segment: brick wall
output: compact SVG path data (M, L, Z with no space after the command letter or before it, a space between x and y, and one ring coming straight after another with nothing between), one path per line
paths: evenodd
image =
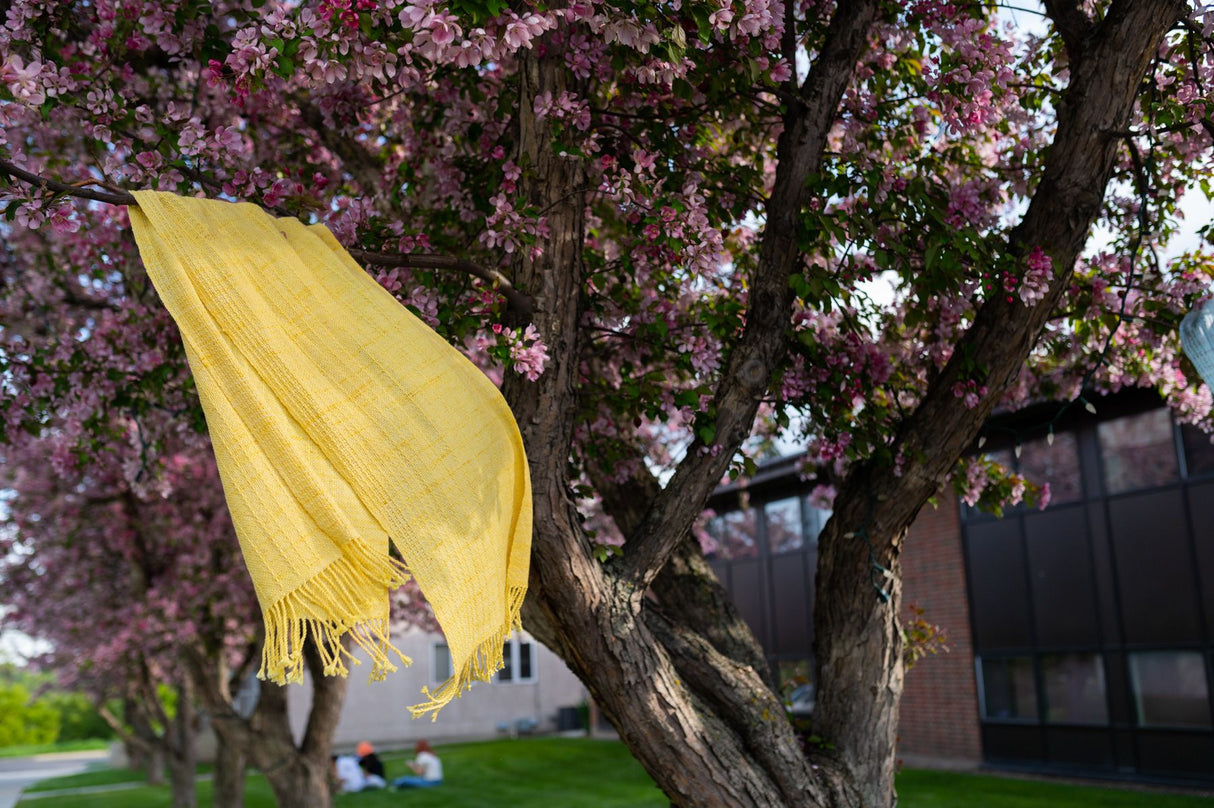
M963 764L981 762L981 751L974 662L966 588L958 504L946 493L942 493L938 507L925 506L910 530L902 556L904 604L913 604L926 610L922 618L947 630L950 652L922 658L907 673L899 723L899 757L924 762Z

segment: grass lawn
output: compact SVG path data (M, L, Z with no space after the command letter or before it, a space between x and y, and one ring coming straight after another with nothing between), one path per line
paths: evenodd
M1138 791L1065 784L1051 782L921 770L908 770L900 773L896 780L899 797L899 808L1073 808L1196 808L1209 808L1213 803L1208 797L1168 794L1155 791Z
M582 739L532 738L439 746L437 750L443 760L446 782L442 787L405 793L386 791L339 795L336 808L398 808L406 802L411 808L476 808L507 805L517 808L663 808L669 804L620 742ZM898 774L899 808L1209 808L1213 803L1207 798L965 774L911 770ZM20 802L19 808L168 808L169 788L140 786L116 791L50 797ZM131 780L132 773L101 771L44 781L37 788L48 790ZM249 774L246 791L246 808L273 808L271 790L262 776ZM382 754L390 778L406 773L407 753ZM205 779L198 783L199 806L211 806L211 783Z
M59 743L0 747L0 757L25 757L49 753L100 750L107 748L112 741L99 739L89 739Z
M338 795L337 808L398 808L406 800L410 808L449 807L470 808L509 805L513 808L665 808L669 803L620 742L561 738L528 738L477 743L440 745L436 749L443 761L445 780L443 787L406 793L385 791ZM167 808L170 798L168 787L140 786L132 789L22 800L19 808ZM42 791L138 780L137 773L100 771L43 781L35 787ZM245 808L271 808L275 805L268 785L262 776L251 773L247 779ZM412 757L410 753L382 753L389 779L409 773L404 761ZM204 780L198 783L199 806L211 805L211 782Z

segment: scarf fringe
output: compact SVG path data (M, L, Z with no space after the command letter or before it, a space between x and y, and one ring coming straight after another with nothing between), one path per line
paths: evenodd
M422 693L429 701L408 707L414 719L430 712L432 721L436 719L441 708L470 687L474 681L489 681L493 674L503 667L503 650L506 637L521 629L521 608L527 587L511 587L508 596L508 618L499 630L479 644L459 671L435 690L423 686Z
M324 676L348 675L347 659L357 665L362 664L342 643L346 635L372 659L371 681L380 681L397 668L388 655L389 650L407 667L412 661L391 643L388 617L349 621L316 615L357 614L366 612L366 604L351 597L351 593L366 591L368 579L385 593L405 582L409 574L405 565L390 556L373 554L359 540L352 540L342 547L343 555L300 587L281 598L264 611L265 639L259 678L281 684L302 682L305 665L303 654L304 643L309 631L321 657Z

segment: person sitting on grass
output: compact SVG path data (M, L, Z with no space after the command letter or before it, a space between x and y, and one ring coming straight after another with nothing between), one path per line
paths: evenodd
M415 746L415 758L407 764L415 774L398 778L391 784L397 789L430 787L441 785L443 781L443 774L442 763L426 740L422 738Z
M332 779L336 782L339 793L349 793L361 791L366 784L366 778L355 757L350 755L333 755L331 759L333 767L332 774Z
M363 741L357 745L356 752L359 766L365 776L365 782L364 789L378 789L387 787L384 764L375 752L371 742Z

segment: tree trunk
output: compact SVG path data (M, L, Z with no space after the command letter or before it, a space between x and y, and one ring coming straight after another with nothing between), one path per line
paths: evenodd
M175 754L167 755L171 792L172 808L194 808L197 802L196 791L196 765L192 753L188 758Z
M903 642L898 619L902 591L898 553L905 531L893 542L880 542L888 547L880 564L891 572L892 578L871 567L867 542L860 536L843 536L842 520L832 520L819 537L819 557L814 609L817 694L813 719L814 734L827 739L834 750L823 750L821 754L837 753L847 767L862 796L860 805L889 806L897 801L893 786L900 697L904 686Z
M283 765L266 773L266 777L273 791L277 804L283 808L332 808L333 800L331 781L331 764L326 761L324 765L304 756L295 756Z
M302 742L296 747L288 719L288 687L263 681L255 710L249 719L242 718L233 708L227 670L202 648L191 649L187 659L201 702L210 714L221 746L235 750L267 778L278 804L284 808L330 808L332 804L331 752L332 742L348 687L347 678L325 676L319 655L309 640L304 653L312 684L312 704Z
M903 476L887 468L860 466L841 485L834 516L821 537L815 622L819 690L814 729L824 745L803 754L752 634L731 607L687 532L745 435L783 357L792 301L787 278L798 268L797 242L808 180L819 167L824 141L876 10L875 3L838 3L825 42L798 97L787 108L757 268L750 276L746 329L728 357L714 400L716 436L708 447L695 440L663 488L642 479L615 492L600 484L604 506L628 538L622 558L599 564L576 511L567 472L579 367L586 189L580 157L554 150L552 136L532 114L534 97L573 88L558 47L538 48L521 55L518 119L523 192L529 206L545 212L550 233L540 253L519 256L512 281L533 300L533 321L550 351L549 367L536 383L508 375L502 389L520 424L532 472L535 512L531 588L523 619L580 677L622 738L674 804L684 806L757 806L804 805L888 808L896 803L893 782L898 706L903 684L902 640L897 614L901 600L900 551L907 529L927 498L934 495L1028 354L1044 320L1065 290L1071 269L1099 206L1116 153L1115 132L1124 130L1142 76L1163 32L1185 6L1177 0L1114 4L1092 32L1073 32L1072 84L1059 106L1059 129L1035 197L1007 249L1015 256L1040 245L1059 268L1047 300L1029 311L998 296L981 309L969 334L896 436L908 462ZM963 358L986 371L990 394L972 411L952 393Z
M158 744L148 746L145 758L145 772L147 785L158 786L166 784L166 753Z
M814 615L818 689L814 720L814 732L828 741L853 775L865 807L882 808L896 804L893 782L897 722L904 670L898 612L901 600L900 555L905 533L925 502L938 492L1020 370L1044 324L1067 291L1073 269L1100 208L1131 113L1144 76L1166 32L1188 6L1179 0L1151 0L1137 3L1113 2L1101 22L1068 33L1072 78L1059 104L1057 133L1048 153L1037 190L1020 225L1013 231L1007 251L1018 257L1038 246L1051 257L1056 272L1046 297L1032 308L998 294L982 305L948 362L896 435L894 451L908 459L904 472L870 463L852 470L841 486L832 517L820 537L818 580ZM981 369L988 391L976 406L968 407L952 390L974 368Z
M595 559L574 507L565 473L572 430L572 399L579 354L574 340L580 316L585 182L580 159L554 153L550 136L533 117L531 99L548 92L556 97L567 88L561 53L552 48L542 57L532 50L523 59L519 113L521 154L528 204L546 212L550 235L541 254L522 256L514 284L532 296L535 322L553 357L538 384L508 377L502 388L518 419L528 451L536 510L531 592L524 619L529 626L543 623L546 637L584 683L626 743L675 804L703 808L717 806L836 805L830 786L838 774L831 765L812 770L784 714L783 705L766 684L762 655L749 632L721 639L725 653L679 621L676 607L642 597L647 587L628 580L624 571L607 569ZM784 140L786 150L813 151L826 129L798 139L805 126L798 126ZM779 302L788 290L787 273L779 266L761 292ZM693 564L697 549L676 570L679 582L693 581L708 568ZM849 35L861 41L867 17L862 12ZM628 545L625 558L645 558L645 545ZM681 546L691 519L669 541L670 549ZM721 594L715 581L704 595L711 602ZM690 507L693 517L713 485L706 483L700 503ZM784 182L801 187L804 179L793 174ZM718 480L724 468L704 473ZM855 59L844 58L844 77Z
M244 791L246 776L246 757L238 746L225 740L217 731L217 754L215 763L213 785L213 808L244 808Z
M194 808L197 802L196 789L197 762L196 757L196 734L197 726L193 687L187 677L178 688L177 710L165 732L168 766L173 808Z
M133 745L138 747L142 753L138 758L145 770L146 780L149 785L161 785L165 784L166 754L162 737L157 733L148 714L148 708L138 696L128 696L124 701L124 716L131 729L130 737Z

